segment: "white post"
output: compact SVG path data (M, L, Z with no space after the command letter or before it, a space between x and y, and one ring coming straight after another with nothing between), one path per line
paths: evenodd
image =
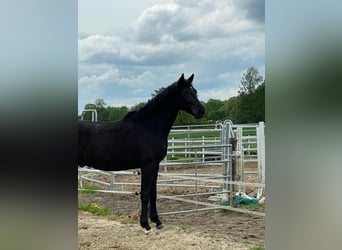
M205 160L205 151L203 146L202 151L202 162L206 161ZM202 146L206 145L205 144L205 138L206 137L202 136Z
M265 184L265 143L264 126L265 128L264 122L259 122L259 124L257 127L257 147L258 153L257 151L258 157L258 165L259 179L262 184ZM260 198L261 197L263 192L262 189L263 188L258 189L260 190L257 195L258 197L256 198Z
M174 156L174 148L175 144L174 141L174 137L172 137L172 159Z
M114 190L115 176L115 175L112 171L111 173L111 177L110 190Z

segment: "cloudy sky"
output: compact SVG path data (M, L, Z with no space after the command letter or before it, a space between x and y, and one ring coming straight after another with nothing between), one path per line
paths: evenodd
M87 103L93 103L98 98L102 98L109 106L131 106L150 99L152 93L161 87L165 87L178 79L183 72L187 78L193 72L195 75L194 84L198 91L199 99L205 101L211 98L225 100L236 95L242 75L249 66L256 67L263 77L265 70L265 32L264 28L265 10L264 0L113 0L78 0L78 54L79 62L78 85L78 111L81 112Z

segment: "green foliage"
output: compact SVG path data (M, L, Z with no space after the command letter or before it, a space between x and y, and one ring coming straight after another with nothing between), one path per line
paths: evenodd
M191 115L183 111L180 111L178 114L174 123L174 125L184 125L199 124L198 120L197 120Z
M236 101L233 106L229 114L229 118L235 123L239 124L248 123L256 123L260 121L265 121L265 81L252 93L248 94L242 94L238 96Z
M136 111L143 107L146 103L144 102L142 102L132 107L131 108L129 111Z
M224 117L224 102L220 100L214 99L209 99L207 103L205 105L206 110L205 115L205 117L209 123L214 123L218 120L222 120L222 117Z
M107 216L112 214L112 212L110 208L106 206L107 207L100 207L98 204L94 203L87 204L79 203L78 205L78 209L81 210L91 212L91 213L96 215Z
M127 107L125 106L121 106L123 107L109 107L108 121L114 121L122 119L128 112L129 111Z

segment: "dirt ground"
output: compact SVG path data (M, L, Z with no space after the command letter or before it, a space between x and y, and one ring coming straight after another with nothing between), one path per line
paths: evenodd
M79 193L79 199L81 203L95 203L101 206L107 206L111 208L117 216L114 218L108 217L95 216L87 212L79 211L78 221L79 235L79 249L92 249L96 250L105 249L120 249L122 250L139 249L237 249L241 250L248 249L259 244L264 245L264 240L265 226L264 217L260 217L236 212L216 210L172 215L164 215L160 216L165 226L163 230L157 230L152 224L153 232L146 235L140 226L138 217L140 205L140 198L136 195L102 193L90 194ZM183 210L190 209L195 205L182 202L171 201L164 199L159 199L157 203L159 212L181 209Z
M225 210L213 210L197 212L167 215L159 215L165 227L158 231L152 223L151 224L153 231L147 235L139 225L140 203L140 195L130 194L96 193L85 193L79 192L79 202L84 204L95 203L102 207L109 207L113 212L113 216L106 217L93 215L89 212L79 211L78 220L78 245L81 250L91 249L95 250L112 249L128 250L139 249L180 249L209 249L248 250L257 245L264 245L265 231L265 217L236 212ZM188 210L203 207L199 205L161 198L157 198L157 206L159 214L176 211ZM158 189L158 195L172 195L180 193L185 193L190 191L169 187L162 187ZM243 208L260 212L265 212L265 206L251 208ZM199 201L208 202L208 196L202 196ZM139 191L138 187L133 188L129 187L133 190ZM139 181L140 176L128 178L134 178ZM211 168L211 172L215 171Z

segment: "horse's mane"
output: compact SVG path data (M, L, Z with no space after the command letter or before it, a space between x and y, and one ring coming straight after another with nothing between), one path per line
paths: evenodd
M126 114L124 118L123 118L125 121L131 119L140 119L145 118L152 114L165 103L169 96L173 95L176 92L177 88L177 82L175 82L167 87L154 97L148 101L145 105L138 110L136 111L132 111Z

